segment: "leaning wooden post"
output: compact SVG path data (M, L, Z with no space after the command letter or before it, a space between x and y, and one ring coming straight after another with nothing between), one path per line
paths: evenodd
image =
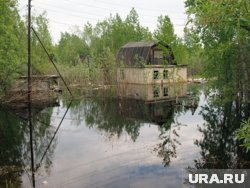
M33 142L33 127L31 118L31 94L32 90L31 85L31 0L28 0L28 37L27 35L28 41L28 121L30 132L30 142L31 158L31 162L32 180L32 184L33 188L35 188L35 180L34 163L34 159Z

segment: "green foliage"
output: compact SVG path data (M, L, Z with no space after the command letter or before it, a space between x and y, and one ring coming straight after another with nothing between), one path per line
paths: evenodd
M204 50L202 47L202 45L199 40L198 35L193 29L185 28L184 31L184 42L186 46L187 54L187 59L189 67L189 75L191 75L193 77L197 76L201 77L203 72L204 62L205 64Z
M94 60L95 63L98 67L103 73L103 79L104 83L110 83L108 84L114 83L115 79L116 81L115 75L116 77L116 70L115 57L113 53L112 54L109 48L105 48L103 52L95 57Z
M249 43L250 41L249 32L247 28L247 20L250 20L250 16L249 12L250 8L250 2L246 0L238 0L240 1L232 0L227 1L221 0L213 0L209 1L201 0L187 0L186 3L187 11L190 16L189 20L192 24L193 30L197 35L204 49L205 63L204 69L205 71L205 76L209 78L217 78L215 83L217 87L229 88L234 88L234 92L242 92L244 96L249 90L249 85L250 57L249 53L250 48Z
M20 64L24 61L24 49L23 51L24 45L23 40L25 33L24 25L19 16L17 10L16 0L1 0L0 3L1 4L0 9L1 16L0 29L0 87L0 93L7 90L10 85L18 75L19 71Z
M171 46L173 46L175 43L177 39L177 37L174 32L174 28L172 23L169 17L167 16L161 16L158 18L158 22L156 31L154 33L154 37L159 41L165 42L167 44Z
M116 74L116 67L115 58L119 48L128 42L137 41L153 41L153 36L149 29L141 25L139 21L139 16L133 7L125 19L122 19L119 14L113 15L99 22L95 25L88 23L84 25L83 30L79 29L71 33L66 32L62 33L58 44L53 44L51 35L49 29L49 21L46 17L46 12L32 17L32 25L41 40L52 58L56 62L60 69L68 80L67 81L74 84L75 82L84 83L100 80L102 82L114 81ZM2 1L0 9L4 21L0 23L0 58L0 82L1 86L0 91L6 90L18 75L26 74L27 70L27 33L24 22L20 18L16 6L16 0ZM186 46L182 40L177 37L174 33L173 25L168 16L161 16L159 19L158 29L154 32L154 39L169 44L172 48L177 62L181 64L186 63L187 55ZM32 74L55 74L55 70L51 65L47 56L33 31L31 34L31 52ZM146 63L140 60L138 65L143 67Z
M59 43L56 47L57 58L57 62L63 64L67 66L76 66L79 64L83 64L89 68L89 73L88 77L90 82L95 82L99 79L99 83L113 83L116 79L116 67L115 58L119 48L128 42L133 41L143 41L152 40L152 36L148 29L141 26L139 22L139 18L137 12L133 8L129 14L124 20L117 14L98 22L94 27L89 23L85 24L83 31L79 30L73 34L65 33L62 34Z
M0 34L0 85L0 93L6 91L11 85L19 75L23 75L27 74L27 30L25 27L25 23L21 19L17 10L17 0L1 0L0 13L1 11ZM32 19L32 25L35 29L45 46L52 55L54 49L52 41L48 27L48 21L46 17L46 12L38 16L34 16ZM48 58L46 54L42 48L33 32L32 31L31 42L31 59L33 70L33 75L41 72L36 68L38 64L44 63L48 63Z
M46 17L46 12L42 13L42 14L32 18L32 25L39 37L49 53L53 57L54 48L52 43L52 39L50 34L48 24L49 22L47 18ZM41 44L39 43L38 39L35 35L34 32L31 32L31 60L33 68L33 73L36 74L35 70L36 71L41 72L36 68L39 64L46 63L46 65L49 61L49 60L46 53L45 52L42 48Z
M58 63L57 66L67 83L67 84L72 85L85 85L88 83L89 79L89 70L87 65L85 64L78 64L74 66L63 64ZM41 64L37 65L37 69L44 74L48 74L47 75L51 74L55 74L55 70L52 64L50 63L46 64ZM60 85L63 86L63 84Z
M142 41L151 40L152 36L148 29L141 26L139 22L139 18L137 12L133 9L132 9L126 19L122 20L120 16L117 14L114 16L111 15L110 17L99 22L94 26L88 23L84 26L84 30L82 33L83 38L90 48L91 55L94 56L103 52L107 48L109 48L111 52L115 55L120 47L128 42L135 41Z
M171 48L175 57L175 59L176 63L181 64L187 64L187 48L182 39L178 38L174 32L174 28L172 23L169 17L167 16L160 16L158 19L158 23L156 31L154 32L154 36L155 40L159 41L165 44L170 45Z
M173 48L173 52L175 56L176 63L181 64L188 64L191 62L188 62L188 49L186 45L185 44L182 39L178 38L177 39L175 43L172 48Z
M147 66L147 62L145 62L145 59L143 57L136 55L135 58L136 66L139 67L144 68L145 66L146 64Z
M205 122L197 127L202 135L201 138L196 139L194 143L196 145L200 148L201 157L197 160L195 160L195 167L198 169L229 169L246 168L248 165L247 161L249 161L249 152L244 149L245 148L240 147L240 142L236 138L235 132L239 129L242 116L246 115L249 111L248 107L238 99L234 99L229 101L222 101L225 97L223 93L220 93L217 89L216 93L210 90L206 92L207 103L202 106L200 113Z
M246 119L248 120L242 121L241 126L241 127L237 132L237 138L241 140L243 140L243 144L242 145L248 149L250 149L250 118Z
M61 63L72 65L75 65L82 62L87 56L89 54L89 50L87 45L85 42L85 41L75 34L70 34L66 32L61 34L61 37L56 49L57 49L57 54L58 58L57 61Z
M250 85L249 79L250 63L250 57L249 52L250 48L249 44L250 40L249 24L250 16L250 1L246 0L209 0L186 0L186 4L187 12L189 15L190 30L185 33L186 44L190 46L189 50L202 49L196 51L202 54L201 57L205 57L203 63L204 75L208 78L212 78L212 85L216 90L216 95L213 97L220 108L224 108L225 104L230 104L230 109L228 109L229 105L225 109L225 114L228 113L232 117L237 117L233 122L226 119L226 115L221 116L218 111L213 110L213 114L208 114L207 119L218 119L218 117L223 117L223 125L218 124L222 130L227 124L226 130L216 131L224 134L231 129L230 134L234 132L236 127L245 118L242 114L249 114L240 112L244 108L239 104L246 103L248 106L250 99L249 91ZM242 128L237 131L237 138L243 140L243 145L249 149L250 147L250 135L249 130L250 119L243 121ZM217 137L209 134L205 141L207 142L211 138L213 139ZM212 151L214 152L216 144L218 145L219 141L214 140ZM223 158L226 154L218 146L218 153L223 153ZM231 141L235 142L235 135L232 135ZM223 140L228 146L230 141L223 139ZM209 156L209 158L214 159L214 157ZM212 153L204 151L203 153ZM216 97L217 95L221 97Z

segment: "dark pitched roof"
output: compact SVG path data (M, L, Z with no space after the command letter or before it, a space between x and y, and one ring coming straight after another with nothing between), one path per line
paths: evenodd
M133 65L133 66L137 64L138 62L138 58L142 58L145 62L146 64L149 59L149 55L150 51L151 48L157 45L157 43L153 42L130 42L121 47L117 55L117 57L116 59L118 64L122 61L123 61L125 65L129 65L129 66Z
M134 47L132 48L139 47L151 47L157 44L153 42L130 42L126 44L121 48L129 48Z

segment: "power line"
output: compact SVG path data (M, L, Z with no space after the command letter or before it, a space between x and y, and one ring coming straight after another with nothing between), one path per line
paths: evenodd
M58 69L53 60L49 54L49 53L45 47L43 43L39 37L37 33L33 27L31 27L31 28L39 42L42 47L42 48L48 57L48 58L54 67L60 77L68 91L71 96L71 99L73 99L73 95L66 82Z
M128 13L126 12L124 12L120 10L109 9L102 7L95 6L83 3L77 3L77 5L84 6L84 8L89 7L96 8L104 10L118 13L122 12L126 14ZM63 8L65 7L55 6L55 5L42 2L37 2L40 3L42 5L53 7L58 9L62 9L66 11L73 12L71 11L76 12L80 12L72 9L70 10L68 9ZM96 14L92 12L81 11L80 13L83 13L84 12L90 15L103 16L107 16L103 14ZM175 17L171 17L174 19L184 20L187 18ZM152 13L151 15L144 14L140 14L141 16L152 17ZM160 12L154 11L154 12L158 14ZM65 2L69 3L68 1Z
M61 19L52 19L48 18L49 22L53 23L67 26L71 27L75 26L80 28L84 26L87 21L100 22L106 19L106 20L115 15L115 14L104 15L104 12L98 13L86 11L82 11L65 8L58 6L37 1L35 1L42 4L34 5L33 6L38 12L42 11L46 11L49 14L53 14L57 16L52 16L52 18L54 18L61 15L67 15L65 20L61 21ZM156 26L158 24L158 20L154 20L148 19L149 20L141 19L139 16L139 24L148 27ZM80 4L80 6L97 8L105 10L112 10L102 7L100 7L87 4L88 3L77 3L77 7ZM186 26L185 23L181 24L175 24L173 23L174 28L178 31L182 30L182 28ZM76 21L79 23L73 24L69 19L67 23L67 16L74 19L74 21ZM61 0L68 3L74 7L71 0ZM175 17L171 19L179 19L185 21L184 19ZM152 15L143 15L148 17L152 18ZM140 14L138 15L142 15L144 14ZM114 10L111 11L114 12ZM23 6L22 9L24 8Z
M48 8L46 8L46 9L42 7L37 6L34 8L39 9L45 11L47 10L51 12L60 13L62 15L67 15L75 18L82 19L80 18L84 16L84 18L86 18L90 20L97 21L97 19L92 17L86 17L83 15L72 13L68 13L67 11L67 13L60 11Z
M57 20L51 19L49 19L49 23L50 22L62 25L68 26L72 26L83 27L82 25L74 24L63 22ZM175 27L185 27L185 25L175 25Z
M79 12L81 11L77 11L72 9L67 9L69 8L66 9L62 7L57 6L45 3L42 3L38 2L42 5L41 6L45 6L47 7L44 9L48 9L47 6L50 8L52 7L58 9L63 10L69 12L82 13L80 14L85 13L89 15L101 16L105 16L107 15L101 14L96 14L92 12L90 12L84 11L86 10ZM40 6L40 5L37 6L36 4L36 7L40 7ZM41 7L42 8L44 7Z
M144 8L136 6L138 7L136 7L125 4L123 4L113 3L101 0L94 0L94 1L104 4L113 5L111 6L116 6L124 8L125 7L132 8L134 7L136 9L145 11L154 12L159 12L159 11L163 12L167 11L169 12L176 13L176 11L171 11L164 9L155 9L151 7L150 9L148 8Z
M158 11L164 12L168 10L164 9L151 9L153 8L147 9L149 8L136 7L128 5L108 2L96 0L94 0L94 1L107 5L115 6L123 8L125 7L129 8L133 8L134 7L135 9L147 11L154 12L160 12ZM106 8L102 6L98 6L86 3L87 2L82 3L84 2L73 1L71 0L60 0L71 4L77 5L75 4L86 7L90 7L100 9L112 11L114 11L114 9L112 9ZM176 11L167 11L169 12L176 13ZM42 2L38 0L37 2L41 3ZM119 11L120 13L120 10Z
M53 23L55 23L68 26L72 26L83 27L83 25L73 24L59 21L51 19L49 21ZM178 28L179 27L185 27L185 25L177 25L173 26Z
M79 13L65 13L61 11L56 10L48 8L45 8L47 9L37 6L35 8L45 11L48 10L50 11L51 14L51 12L58 13L65 15L68 15L72 17L76 18L80 21L84 21L82 20L80 20L81 19L82 19L82 17L86 18L84 15L80 15ZM100 21L102 20L91 17L87 17L88 18L87 19L98 22L99 21ZM145 23L151 24L155 24L159 22L155 21L157 22L151 21L147 20L149 21L142 21ZM184 24L174 24L174 23L172 24L176 27L183 27L186 25ZM63 24L68 25L68 23L57 21L55 21L59 23L59 22ZM72 25L76 25L74 24L69 24Z

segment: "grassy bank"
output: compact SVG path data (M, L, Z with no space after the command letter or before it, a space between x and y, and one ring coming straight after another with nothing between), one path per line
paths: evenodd
M97 85L110 84L114 84L116 79L116 75L114 70L113 69L108 71L103 68L99 67L90 67L85 64L79 64L75 66L71 66L63 64L56 64L57 67L68 85L72 87L75 86L82 86ZM50 75L57 74L56 70L55 69L52 64L41 64L36 66L36 70L38 70L38 74Z

